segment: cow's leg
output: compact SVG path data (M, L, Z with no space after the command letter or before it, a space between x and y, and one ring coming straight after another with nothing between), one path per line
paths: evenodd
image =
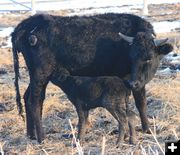
M43 102L45 98L45 93L46 87L48 82L47 82L48 80L44 78L45 79L38 79L38 77L37 76L35 80L35 78L32 80L30 81L32 82L30 90L31 96L31 106L32 116L34 120L35 129L37 137L38 142L41 143L44 137L44 133L43 132L41 118L42 120L42 110Z
M31 107L30 98L30 85L29 85L24 95L24 99L26 112L26 120L27 132L27 136L31 138L29 139L35 139L35 134L34 125L34 121L32 117Z
M133 95L135 100L136 106L139 112L141 120L142 126L143 131L145 132L149 132L149 124L147 116L147 108L146 97L145 88L144 86L141 90L137 91L134 91L133 89Z
M88 124L88 117L89 111L84 110L86 111L84 111L81 106L80 106L76 107L76 108L79 120L78 123L78 134L77 139L79 139L79 141L84 134L86 130L86 128Z

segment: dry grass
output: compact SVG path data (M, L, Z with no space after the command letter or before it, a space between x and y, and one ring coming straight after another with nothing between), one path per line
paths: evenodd
M1 67L3 65L12 65L12 61L13 63L12 59L13 60L12 58L11 49L6 50L8 49L1 49L1 53L2 53L4 54L0 56L0 63Z
M165 78L163 80L163 77L155 78L147 85L148 91L152 93L153 96L158 98L159 97L163 98L163 100L167 101L165 102L171 103L171 102L175 105L179 106L180 96L178 95L180 91L180 73L176 73L176 77L170 78L169 79ZM159 79L160 78L162 79Z

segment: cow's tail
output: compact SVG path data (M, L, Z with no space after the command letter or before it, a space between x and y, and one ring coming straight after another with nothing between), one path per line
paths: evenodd
M19 81L18 81L20 77L19 70L19 62L18 53L15 42L12 37L12 45L13 45L12 49L13 53L14 69L15 75L15 79L14 83L16 92L16 102L19 114L20 115L24 118L23 115L23 110L22 106L20 93L19 86Z

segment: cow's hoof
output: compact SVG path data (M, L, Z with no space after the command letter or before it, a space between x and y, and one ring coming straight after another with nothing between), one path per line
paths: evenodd
M32 140L36 140L36 137L34 136L30 136L28 137Z
M116 146L116 148L120 148L124 145L123 144L122 142L116 142L115 148Z
M149 126L149 122L143 125L142 126L142 132L144 133L151 134Z
M43 140L45 139L45 135L43 133L41 136L37 136L37 139L38 143L42 144Z
M32 140L36 140L36 138L35 134L31 134L27 133L27 137L31 139Z
M43 139L42 138L38 138L38 140L37 140L39 144L42 144Z

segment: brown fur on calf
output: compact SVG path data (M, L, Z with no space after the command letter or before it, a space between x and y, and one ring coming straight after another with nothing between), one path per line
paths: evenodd
M127 109L127 106L128 98L130 94L130 90L126 87L124 83L120 78L116 77L89 77L69 76L69 75L65 78L60 77L60 80L53 81L53 83L60 86L63 91L67 94L68 99L72 102L75 107L76 108L79 119L78 126L78 140L82 137L85 132L86 128L88 124L88 120L89 110L94 108L101 107L102 107L109 111L112 115L118 122L119 126L119 133L117 143L122 142L124 139L125 134L128 130L128 123L129 125L130 139L130 143L135 143L136 136L135 135L134 125L132 120L133 112L129 109ZM53 79L57 79L59 78L55 78ZM128 118L129 115L129 120Z

